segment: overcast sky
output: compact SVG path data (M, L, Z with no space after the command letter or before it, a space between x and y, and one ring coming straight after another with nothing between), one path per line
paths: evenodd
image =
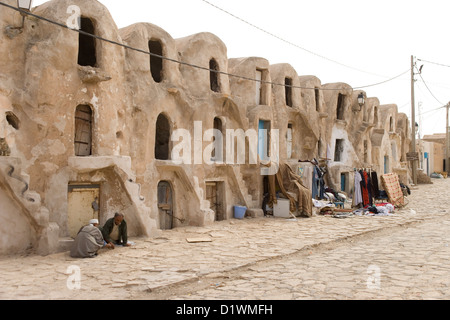
M344 82L355 88L382 82L409 70L411 55L423 61L417 61L418 67L423 66L421 77L416 75L415 95L416 105L416 120L420 125L420 134L445 133L445 108L436 109L450 102L450 27L449 18L450 0L378 0L374 1L360 0L275 0L208 0L210 4L202 0L126 0L99 0L108 8L119 29L137 22L149 22L159 26L176 39L200 32L210 32L218 36L227 46L229 58L256 56L266 58L271 64L288 63L294 67L299 75L316 75L323 83ZM377 97L381 104L397 104L399 111L411 116L411 97L410 72L404 75L381 85L364 88L368 97ZM34 0L33 6L41 4L46 0ZM225 13L211 4L229 12Z

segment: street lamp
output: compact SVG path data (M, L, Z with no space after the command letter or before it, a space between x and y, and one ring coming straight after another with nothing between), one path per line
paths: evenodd
M358 96L357 100L358 98L358 103L361 108L365 103L364 93L363 95L362 91L361 94L360 92Z
M11 39L15 37L19 34L23 32L25 18L28 12L32 11L31 10L33 0L17 0L17 6L19 10L20 8L20 13L22 17L22 25L19 27L7 26L6 29L6 33Z
M17 0L17 4L18 8L22 10L20 13L22 17L22 27L21 25L20 29L23 29L24 25L24 21L28 11L30 13L33 0Z
M30 12L32 5L33 0L17 0L17 2L18 8L24 11ZM21 15L24 16L27 14L21 11Z

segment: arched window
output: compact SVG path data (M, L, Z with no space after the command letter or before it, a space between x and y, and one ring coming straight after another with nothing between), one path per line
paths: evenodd
M319 88L315 88L315 99L316 111L319 112L320 112L321 108L320 107L320 92Z
M220 92L219 73L218 75L219 67L219 66L215 59L211 59L209 63L210 75L210 89L215 92Z
M339 94L338 96L337 107L337 119L340 120L344 120L345 105L344 104L345 100L345 96L343 94Z
M79 41L78 64L81 66L86 66L97 67L96 43L95 38L89 36L79 32ZM83 17L81 18L80 30L90 34L95 35L95 28L93 23L91 19Z
M292 79L290 78L285 78L285 101L287 106L291 107L293 106L292 93Z
M156 55L150 55L150 67L152 76L154 81L158 83L162 81L163 79L163 60L162 58L163 54L163 50L161 42L157 40L150 40L149 43L149 52Z
M93 113L91 107L87 105L80 105L76 107L75 120L75 139L74 137L75 155L78 156L88 156L92 155L92 133Z
M156 125L155 146L155 158L161 160L169 160L170 152L170 138L171 134L170 125L168 118L164 114L160 114L157 119Z

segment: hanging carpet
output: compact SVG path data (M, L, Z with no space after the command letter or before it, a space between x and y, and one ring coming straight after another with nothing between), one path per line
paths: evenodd
M405 204L404 195L401 187L399 181L398 175L394 173L387 173L389 174L385 174L381 175L381 180L383 187L386 192L388 196L389 202L395 206L396 207L403 207Z

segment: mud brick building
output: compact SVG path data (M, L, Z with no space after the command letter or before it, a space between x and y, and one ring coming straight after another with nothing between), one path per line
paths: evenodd
M234 205L246 206L251 216L263 216L262 205L268 177L263 174L268 154L277 157L275 162L288 164L294 172L302 172L305 185L311 186L312 163L298 161L317 159L325 163L328 169L327 186L350 194L354 168L369 168L381 172L397 172L408 180L409 173L405 156L409 149L411 131L406 115L398 112L396 105L380 105L379 100L344 83L322 84L318 77L302 74L287 63L272 65L263 57L228 58L226 44L213 34L206 32L175 39L161 28L150 23L140 23L118 29L107 8L95 0L52 0L32 9L34 15L65 24L72 18L74 5L81 9L80 30L95 37L53 24L34 16L26 16L20 33L13 27L21 24L21 13L4 6L0 8L0 201L0 254L34 250L41 254L56 252L91 218L98 218L102 224L117 211L126 214L129 236L154 237L161 230L190 225L201 226L232 218ZM243 161L239 161L239 136L243 131L245 143ZM133 50L101 39L107 39L139 50ZM2 0L15 8L16 0ZM362 105L357 102L360 94L366 99ZM226 158L232 150L236 159Z

